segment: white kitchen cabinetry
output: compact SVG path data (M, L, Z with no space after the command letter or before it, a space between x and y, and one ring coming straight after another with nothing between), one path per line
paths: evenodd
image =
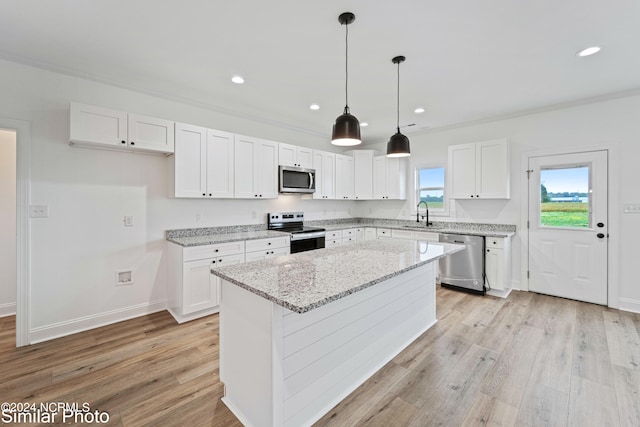
M172 191L170 196L178 198L234 198L233 160L234 152L234 134L176 122L176 148L174 156L170 161L169 187Z
M500 139L475 143L450 146L448 150L448 166L451 183L451 198L458 199L510 199L510 193L509 152L507 139Z
M402 200L406 199L406 163L405 159L395 158L389 158L385 156L376 156L373 160L373 199L397 199Z
M439 235L438 233L422 231L393 229L391 232L391 236L394 238L403 239L418 240L422 240L434 242L439 242Z
M335 178L336 156L334 153L326 152L317 150L313 150L313 167L316 171L316 190L313 194L313 199L333 199L335 194Z
M277 178L278 152L278 143L246 136L236 135L234 149L234 174L235 198L265 199L278 197Z
M342 243L342 230L334 230L330 231L325 232L325 247L330 247L343 244Z
M309 148L297 146L291 144L279 143L279 165L290 166L305 168L313 168L313 150Z
M360 228L352 228L350 229L346 229L342 230L342 243L345 244L352 243L363 240L363 230Z
M414 238L418 240L422 240L434 242L439 242L439 233L431 232L419 231L415 231L414 234Z
M511 286L511 261L510 257L511 251L510 245L511 237L500 238L496 237L485 237L485 270L488 290L487 293L491 295L505 297L509 294Z
M354 193L354 167L353 158L349 156L336 154L335 157L335 199L342 200L352 200L355 198Z
M273 238L252 240L246 241L246 249L245 258L246 262L260 260L275 256L290 254L290 237L287 236Z
M391 238L392 236L392 230L390 229L381 228L377 228L376 235L377 238Z
M351 152L354 162L354 195L356 200L369 200L373 199L373 166L374 150L354 150Z
M132 151L169 155L174 152L174 122L168 120L156 118L114 110L107 109L100 107L70 102L70 144L98 148Z
M364 240L366 241L371 240L375 240L377 237L377 229L372 227L366 227L364 230Z
M245 241L237 242L189 247L183 247L169 242L168 283L169 311L176 320L181 323L214 313L218 311L220 287L220 279L216 276L211 275L210 270L223 265L231 265L244 262Z

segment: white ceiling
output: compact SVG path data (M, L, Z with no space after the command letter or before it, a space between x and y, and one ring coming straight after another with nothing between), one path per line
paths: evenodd
M0 57L180 100L224 112L299 129L329 138L332 124L344 107L344 27L338 23L338 14L351 10L357 18L349 28L349 103L352 114L371 125L362 131L365 142L382 141L395 132L396 108L396 67L390 60L400 53L408 58L401 66L401 124L417 124L402 131L408 133L524 112L640 88L640 56L636 45L640 40L640 2L633 0L404 0L387 1L219 0L0 0ZM574 53L590 45L603 46L599 54L583 59ZM243 75L247 83L240 86L229 82L233 74ZM427 109L421 116L412 112L418 105ZM311 112L309 104L318 103L322 109Z

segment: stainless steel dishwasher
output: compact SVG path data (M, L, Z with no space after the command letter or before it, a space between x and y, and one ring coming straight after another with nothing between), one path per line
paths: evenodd
M484 251L485 241L483 236L476 236L452 234L439 234L439 242L464 244L467 246L466 250L462 251L441 259L439 262L439 278L441 286L446 287L462 289L477 293L484 294L485 290L484 283L485 272Z

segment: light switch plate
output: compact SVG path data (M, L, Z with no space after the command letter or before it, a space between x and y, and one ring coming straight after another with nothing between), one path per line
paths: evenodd
M49 210L48 205L30 205L30 217L33 218L48 218L49 214Z
M132 227L134 224L134 220L133 216L124 216L124 220L123 220L125 228L126 227Z
M640 214L640 204L624 204L623 209L624 209L624 213L631 214Z

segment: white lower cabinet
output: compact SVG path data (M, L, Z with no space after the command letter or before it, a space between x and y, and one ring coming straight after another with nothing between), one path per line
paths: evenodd
M421 240L425 241L438 242L439 240L439 234L434 232L429 232L410 230L402 230L392 229L392 237L402 239Z
M365 241L370 240L375 240L377 237L377 229L372 227L365 227L364 232L364 236L363 238Z
M168 285L168 309L177 322L181 323L214 313L219 310L220 279L210 273L211 268L226 265L230 265L244 262L244 241L212 245L207 245L191 247L183 247L169 242Z
M377 238L391 238L392 236L392 231L391 229L381 228L377 228L376 235Z
M511 285L511 262L510 255L511 251L510 246L510 237L500 238L502 237L485 237L485 269L488 292L488 294L498 296L507 296L510 291Z
M290 237L288 236L273 238L252 240L246 241L246 250L245 261L247 262L265 259L273 256L286 255L290 253Z

